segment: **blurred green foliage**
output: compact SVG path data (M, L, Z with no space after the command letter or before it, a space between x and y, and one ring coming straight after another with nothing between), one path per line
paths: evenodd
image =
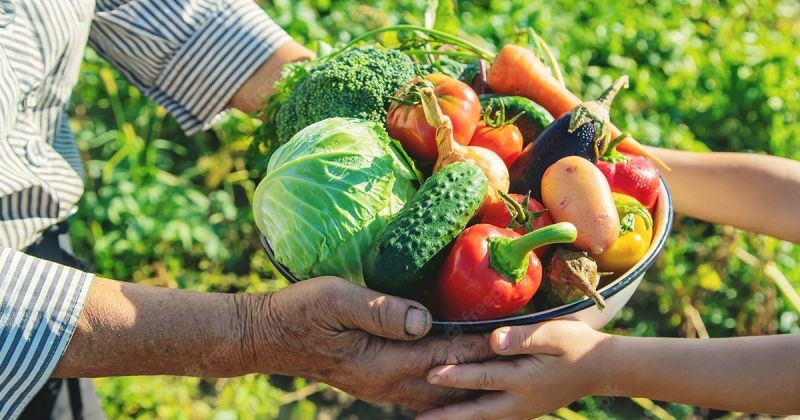
M800 5L796 0L726 1L621 0L614 2L483 0L458 2L463 35L491 47L512 39L517 30L532 27L552 46L562 66L568 87L584 97L594 97L619 74L629 74L632 86L618 98L612 118L646 144L690 150L749 151L800 159ZM74 95L71 122L87 165L87 189L72 227L77 253L93 256L95 271L105 276L155 285L224 292L274 290L286 285L260 251L249 203L265 162L246 154L258 122L233 112L211 131L187 138L164 110L145 98L92 51L88 49L80 81ZM800 250L785 242L678 217L664 253L620 316L606 329L614 333L645 336L718 337L800 331L797 312L776 285L773 265L798 289L800 282ZM300 379L252 375L241 378L213 380L162 377L101 379L96 382L109 417L174 418L297 418L399 415L392 407L370 407L327 387ZM364 30L392 23L421 23L425 1L279 0L260 2L268 13L294 37L315 49L346 40ZM726 414L677 404L656 404L620 398L586 398L556 416L582 415L595 418L716 416Z

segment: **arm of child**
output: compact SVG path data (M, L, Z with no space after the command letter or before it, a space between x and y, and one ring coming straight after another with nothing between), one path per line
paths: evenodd
M800 334L714 339L651 338L614 336L598 332L580 321L553 321L530 326L506 327L495 330L490 339L492 349L499 355L516 357L482 363L440 366L431 370L427 378L429 383L449 387L492 391L473 401L455 404L425 412L419 418L424 420L462 418L530 418L550 412L587 395L641 397L739 412L781 414L800 413Z
M764 234L800 244L800 225L797 221L800 210L800 162L788 159L752 153L728 153L724 152L700 153L670 150L648 147L647 150L663 160L673 170L662 172L672 193L676 212L714 223L728 224L746 230Z

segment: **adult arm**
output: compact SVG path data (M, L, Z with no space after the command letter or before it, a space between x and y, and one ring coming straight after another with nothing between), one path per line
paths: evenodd
M192 1L188 0L98 0L89 40L90 45L124 74L134 84L150 97L169 111L189 135L209 126L217 116L231 105L250 113L260 108L262 97L272 92L272 85L280 76L280 71L285 63L310 58L314 55L295 42L251 0Z
M227 377L250 373L252 367L245 360L241 345L243 341L245 325L243 311L247 295L204 293L144 286L96 277L92 283L85 306L77 323L72 340L54 373L54 377L96 377L126 375L164 374L213 377Z
M93 275L39 259L0 245L0 418L16 418L50 376L68 344L86 300Z
M423 413L421 419L480 418L527 418L545 414L587 395L640 397L739 412L773 414L798 414L800 409L800 334L716 339L651 338L614 336L601 333L579 321L553 321L532 326L500 328L490 337L492 349L499 355L511 357L505 361L493 361L476 364L440 366L432 370L428 377L429 383L460 388L496 391L469 402L461 403Z
M663 160L673 169L662 172L672 193L676 212L714 223L728 224L746 230L765 234L800 244L800 225L797 221L800 210L800 162L772 156L748 153L700 153L670 150L648 147L649 151Z
M289 40L272 54L264 62L245 82L236 92L230 102L231 106L247 113L252 113L261 110L265 107L264 99L275 92L274 85L281 77L283 68L286 64L315 58L314 54L306 48L293 40Z
M393 402L417 410L433 407L464 396L450 389L428 385L424 379L428 369L439 364L481 360L492 355L484 336L463 336L451 339L433 337L421 339L431 327L431 317L427 310L416 302L380 294L337 278L326 277L306 280L274 293L236 295L190 292L123 283L101 278L95 280L71 341L54 374L61 377L166 374L208 377L233 376L249 373L294 375L328 383L365 400Z

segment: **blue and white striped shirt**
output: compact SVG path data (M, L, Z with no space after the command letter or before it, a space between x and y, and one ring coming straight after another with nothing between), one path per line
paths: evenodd
M26 255L20 251L33 243L47 228L67 218L83 193L82 164L64 112L77 79L86 41L130 79L141 90L170 111L188 134L203 129L224 109L236 91L276 48L289 38L285 32L276 25L250 0L0 0L0 327L0 418L15 418L52 373L65 350L86 299L92 275Z

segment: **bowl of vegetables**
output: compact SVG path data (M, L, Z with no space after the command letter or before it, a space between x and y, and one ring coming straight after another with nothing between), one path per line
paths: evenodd
M665 245L672 225L673 217L671 197L665 183L661 180L661 188L654 211L653 220L653 237L644 256L626 271L607 283L596 291L604 298L605 308L600 310L592 299L586 298L549 308L547 303L537 305L532 302L515 315L485 320L452 321L437 319L433 320L432 331L441 334L457 334L461 332L487 332L502 326L533 324L550 320L568 317L581 320L598 329L607 324L625 305L639 286L646 272L655 262ZM282 264L276 259L274 251L265 236L260 235L260 240L270 260L278 271L292 283L302 281L296 277Z
M295 64L285 72L264 128L282 144L273 153L252 202L264 249L278 271L292 282L323 275L336 275L378 291L418 300L434 312L433 331L442 334L490 330L499 326L530 324L563 317L576 317L599 329L624 307L664 246L672 221L672 201L657 167L663 164L610 122L609 112L613 99L627 84L627 76L620 77L595 101L582 101L566 89L546 44L537 41L537 51L507 44L495 55L455 37L431 29L403 25L373 31L360 38L390 31L409 31L419 37L411 47L353 43L313 63Z

